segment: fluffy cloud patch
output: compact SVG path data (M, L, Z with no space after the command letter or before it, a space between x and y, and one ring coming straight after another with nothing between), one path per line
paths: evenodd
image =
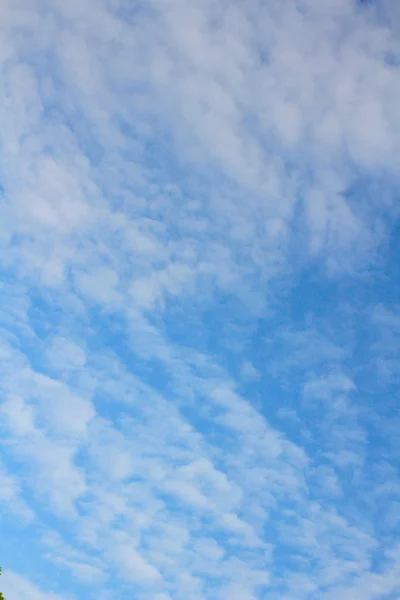
M0 503L9 517L4 533L4 592L7 599L124 598L175 600L352 598L363 600L399 594L398 560L399 508L397 386L399 345L397 199L400 140L399 18L396 0L361 2L354 0L285 0L279 3L159 0L133 6L123 0L18 1L0 5L1 37L0 269L0 428L2 447Z

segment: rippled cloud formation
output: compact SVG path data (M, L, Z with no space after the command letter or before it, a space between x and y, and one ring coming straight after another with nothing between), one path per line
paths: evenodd
M146 0L3 0L0 5L0 142L0 260L1 274L0 319L0 476L2 589L7 600L338 600L394 600L400 596L399 374L400 370L399 188L400 176L400 5L397 0Z

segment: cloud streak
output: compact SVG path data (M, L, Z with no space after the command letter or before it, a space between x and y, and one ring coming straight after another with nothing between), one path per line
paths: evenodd
M377 2L288 0L279 3L159 0L133 6L122 1L19 2L1 5L1 188L0 423L2 443L0 501L9 518L5 530L4 580L6 600L129 597L168 600L276 599L393 598L399 593L397 532L399 502L396 375L399 321L393 297L398 267L393 260L400 144L397 7L391 0Z

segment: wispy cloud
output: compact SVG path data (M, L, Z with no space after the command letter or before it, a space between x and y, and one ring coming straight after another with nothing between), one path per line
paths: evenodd
M393 0L284 1L279 3L159 0L133 6L123 1L21 1L1 4L1 178L0 431L1 435L0 502L9 519L4 529L4 592L8 600L135 597L165 600L337 599L395 598L400 589L398 539L399 480L395 464L399 449L396 418L399 315L394 301L398 272L393 258L400 149L397 3Z

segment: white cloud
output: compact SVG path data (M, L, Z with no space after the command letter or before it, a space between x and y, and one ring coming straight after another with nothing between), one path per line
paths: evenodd
M125 580L137 584L150 585L156 582L160 579L160 575L156 568L144 559L135 549L128 545L113 546L111 558L114 562L116 567L121 573Z
M86 361L85 351L78 345L71 340L62 336L55 336L49 343L46 349L46 362L47 366L61 372L82 368Z
M38 547L27 537L28 553L72 572L66 597L78 579L89 586L89 594L107 599L123 592L165 600L286 598L363 597L397 592L397 554L374 569L375 552L393 548L393 540L385 540L375 511L396 508L396 476L390 468L380 469L379 485L370 479L369 464L376 468L389 420L384 414L385 431L371 436L369 423L380 409L374 406L368 416L363 368L355 355L365 331L359 321L353 336L335 313L341 293L349 300L350 279L378 256L394 219L400 149L399 70L386 57L398 55L398 32L394 16L397 10L394 1L381 2L381 12L346 0L284 0L276 5L247 0L239 5L219 0L153 0L145 6L92 0L21 2L2 4L1 69L1 218L0 249L2 262L1 355L1 433L5 448L0 500L37 519ZM382 305L367 313L378 333L365 361L387 386L396 381L398 314ZM11 571L4 578L6 598L58 599ZM395 434L390 430L390 449L384 448L387 463L398 455ZM354 190L371 181L380 194ZM52 570L40 564L43 580L54 581ZM53 534L42 535L51 522Z
M2 578L2 590L5 596L11 600L63 600L63 596L56 594L52 592L42 591L37 585L20 575L9 571Z
M258 379L260 376L259 372L255 369L254 365L249 361L245 361L242 366L241 369L241 375L246 379Z

